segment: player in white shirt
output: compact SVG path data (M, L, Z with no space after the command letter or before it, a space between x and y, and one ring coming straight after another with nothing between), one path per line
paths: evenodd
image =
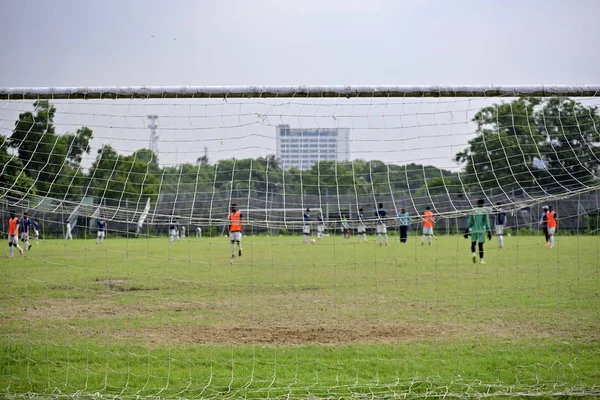
M198 226L196 229L196 236L197 238L202 237L202 228Z
M367 242L366 228L366 224L364 222L364 217L363 210L361 207L358 214L357 233L359 240L357 241L361 242L361 234L364 241L365 242Z
M308 239L310 235L310 210L308 207L303 215L303 242L304 244L308 243Z
M33 223L34 233L35 243L38 244L39 238L39 222L37 218L35 218Z
M65 240L73 240L72 235L72 228L70 222L67 222L66 227L66 233Z
M177 224L176 218L174 217L172 217L169 226L169 241L171 244L174 243L175 240L178 235Z
M317 228L317 238L320 239L324 237L325 225L324 219L322 214L319 214L318 220L319 218L319 220Z

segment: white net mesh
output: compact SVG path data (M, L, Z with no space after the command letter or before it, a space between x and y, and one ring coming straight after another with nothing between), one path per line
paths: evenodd
M259 98L217 97L148 89L134 93L124 89L54 92L32 89L0 99L0 228L9 242L15 226L9 214L18 215L20 232L30 233L27 241L6 248L2 265L0 382L3 395L159 397L319 397L543 395L598 395L600 315L598 299L600 259L599 218L600 115L593 89L554 90L573 97L547 97L548 91L528 91L545 97L486 97L516 92L491 90L466 98L467 90L455 88L456 97L429 97L432 92L380 92L348 98L334 88L305 99L306 91L288 94L274 90ZM480 198L490 219L490 226L468 225ZM229 234L232 204L241 211L242 238ZM155 133L148 128L157 115ZM479 240L487 242L479 255Z

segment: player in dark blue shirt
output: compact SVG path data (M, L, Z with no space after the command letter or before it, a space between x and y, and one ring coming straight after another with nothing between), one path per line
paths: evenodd
M35 243L38 244L39 238L39 222L37 218L35 220L34 218L33 227L34 231Z
M498 237L498 242L499 248L504 248L504 241L503 234L507 219L506 218L506 213L501 207L502 203L497 203L495 224L496 234Z
M32 223L28 215L29 214L25 212L23 217L22 226L22 240L25 244L25 249L29 251L32 246L29 242L29 237Z
M106 235L107 225L104 219L102 217L101 219L97 221L97 233L96 244L101 243L102 243L105 236Z
M310 221L311 217L310 214L310 210L308 207L303 215L303 223L304 221L303 228L303 243L307 243L310 233Z
M375 217L377 217L377 226L376 231L378 235L380 247L382 244L382 234L385 239L385 245L388 246L387 225L386 227L385 220L387 216L387 211L383 207L383 203L379 203L378 208L375 212Z

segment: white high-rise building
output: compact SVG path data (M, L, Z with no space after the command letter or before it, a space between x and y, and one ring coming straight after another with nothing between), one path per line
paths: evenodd
M283 169L287 170L293 167L303 170L311 169L312 165L320 161L348 161L350 156L350 150L349 129L341 128L292 128L288 125L279 125L277 128L277 156Z

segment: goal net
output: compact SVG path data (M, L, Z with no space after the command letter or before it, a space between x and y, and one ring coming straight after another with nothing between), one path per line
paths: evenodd
M0 290L0 392L2 396L244 398L443 397L599 395L600 357L600 120L598 87L368 87L0 88L0 226L4 249Z

